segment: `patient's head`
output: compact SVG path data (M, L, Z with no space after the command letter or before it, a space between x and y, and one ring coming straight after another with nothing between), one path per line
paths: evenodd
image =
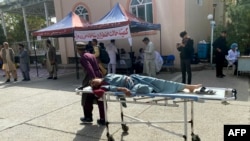
M102 83L102 79L100 78L95 78L90 81L90 85L93 89L97 89L100 88L100 87Z

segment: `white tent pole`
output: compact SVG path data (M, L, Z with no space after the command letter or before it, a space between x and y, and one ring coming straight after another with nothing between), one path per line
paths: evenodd
M6 27L4 18L4 14L2 10L1 11L1 16L2 22L2 26L4 33L5 37L7 37Z
M160 27L160 55L162 55L162 39L161 26Z
M74 51L75 56L76 70L76 77L78 81L80 77L79 76L79 60L78 59L76 45L75 38L73 37Z
M132 37L129 37L128 40L130 47L130 52L132 52Z
M48 3L44 2L45 15L46 21L46 26L49 26L49 22L48 13L47 4Z
M31 47L30 46L30 42L29 35L27 22L25 9L26 8L22 7L23 16L25 28L26 33L26 37L28 45L29 50Z

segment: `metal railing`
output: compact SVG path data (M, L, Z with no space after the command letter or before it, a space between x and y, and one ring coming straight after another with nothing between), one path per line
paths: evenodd
M37 62L41 63L41 61L42 63L45 56L45 54L47 50L46 43L46 39L42 40L37 40L28 42L26 41L19 42L9 43L10 46L14 51L17 59L18 55L17 57L19 50L18 44L23 44L24 46L29 52L31 60L31 63L35 62L33 61L36 56L37 58ZM59 44L58 39L51 39L51 41L53 45L56 49L57 53L59 52ZM30 43L30 49L29 47L28 43L29 45Z

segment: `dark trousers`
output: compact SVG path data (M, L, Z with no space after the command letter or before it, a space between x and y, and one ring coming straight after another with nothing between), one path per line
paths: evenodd
M30 78L29 71L22 71L22 75L25 80L30 80Z
M189 59L181 59L181 65L182 79L182 83L187 84L192 84L191 83L192 76L191 69L191 60ZM188 78L187 80L187 83L186 82L186 73Z
M225 58L225 56L221 55L217 55L216 58L216 76L223 76L224 74L223 73L223 69Z
M57 77L57 65L56 64L51 66L52 67L52 71L50 73L49 71L49 76L52 77Z
M143 64L139 62L133 64L133 69L134 69L136 74L144 73L143 72Z
M104 106L104 102L102 101L98 101L98 99L95 95L90 93L91 94L86 94L85 101L84 106L83 104L83 108L84 116L87 118L92 118L93 114L92 116L93 106L94 102L98 102L97 103L99 110L100 119L105 119Z
M93 104L96 103L97 103L99 110L100 119L105 119L104 110L104 106L103 101L98 101L98 98L92 93L88 93L90 94L84 94L82 95L81 104L83 108L83 112L85 117L88 118L92 118ZM89 85L89 81L90 79L89 75L86 74L83 79L82 83L82 87L85 87ZM86 73L86 71L83 72Z

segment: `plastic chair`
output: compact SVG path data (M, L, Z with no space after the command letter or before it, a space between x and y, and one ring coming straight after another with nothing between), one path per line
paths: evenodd
M171 54L172 55L162 56L163 60L163 63L162 68L165 68L169 71L173 71L174 69L174 64L175 56Z

